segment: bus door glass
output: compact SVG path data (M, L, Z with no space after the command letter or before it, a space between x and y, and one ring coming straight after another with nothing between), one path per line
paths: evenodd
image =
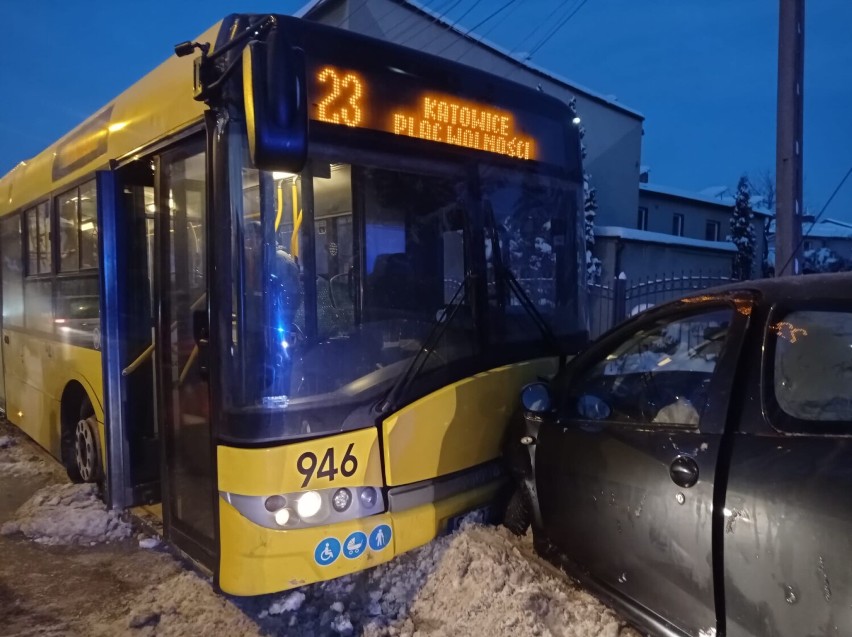
M212 453L207 380L201 368L199 353L194 334L194 317L197 312L207 313L207 285L205 235L206 207L206 162L203 144L199 142L161 156L155 245L157 254L156 292L160 305L157 343L160 413L162 417L166 464L164 497L165 519L171 539L201 562L209 562L214 532Z

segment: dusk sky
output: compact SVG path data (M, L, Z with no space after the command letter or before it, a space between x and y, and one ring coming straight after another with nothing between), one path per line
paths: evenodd
M778 7L777 0L519 0L477 28L477 32L515 53L536 50L531 60L601 94L616 96L620 102L646 115L641 162L651 167L651 182L693 190L720 185L734 186L739 175L774 169ZM235 11L292 13L304 3L291 0L204 0L131 2L67 0L60 2L9 0L3 3L6 28L0 46L0 174L46 147L166 58L176 43L196 36L225 15ZM852 165L852 8L850 0L811 0L807 3L805 102L805 205L816 213ZM424 3L470 29L506 3L496 0L428 0ZM823 216L852 220L852 182L850 178ZM549 29L576 7L576 14L545 43Z

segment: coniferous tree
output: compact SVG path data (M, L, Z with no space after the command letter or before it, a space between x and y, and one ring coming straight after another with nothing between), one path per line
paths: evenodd
M754 214L750 203L751 195L749 181L745 175L740 178L738 183L734 207L731 218L731 230L730 241L734 243L737 252L733 259L732 276L736 279L743 280L751 277L753 261L754 261L756 239L753 224Z
M596 198L596 189L590 185L591 175L584 171L583 180L584 202L583 206L584 222L585 256L587 279L588 283L595 283L599 281L601 272L601 261L592 253L595 244L594 227L596 214L598 206ZM585 127L579 126L579 133L581 148L581 157L584 161L586 157L586 147L582 141L585 134ZM574 121L578 116L576 105L576 98L572 98L569 103L570 116Z

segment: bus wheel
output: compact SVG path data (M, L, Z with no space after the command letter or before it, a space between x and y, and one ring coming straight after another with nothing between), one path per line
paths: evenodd
M77 481L90 483L99 481L100 475L100 465L97 428L97 422L91 405L87 399L81 408L80 419L75 428L74 451L74 474L69 469L69 476L73 480L79 476Z
M523 486L516 487L511 495L506 507L503 520L503 525L511 532L516 535L520 536L524 535L531 523L532 519L532 512L528 494L526 490Z

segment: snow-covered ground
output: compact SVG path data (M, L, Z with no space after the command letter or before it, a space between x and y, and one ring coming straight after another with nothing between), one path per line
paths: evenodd
M90 484L62 484L46 486L39 490L17 510L13 518L0 526L0 533L7 535L20 533L39 543L48 545L69 544L90 544L127 539L132 533L130 524L116 511L109 511L99 496L97 486Z
M529 538L516 538L505 529L472 524L451 535L440 538L426 546L366 572L306 587L294 592L237 603L249 612L258 612L259 625L275 634L299 636L333 634L374 636L463 635L490 637L547 635L571 637L625 637L637 634L609 609L535 556Z
M135 635L165 637L202 634L307 636L338 635L433 637L460 635L491 637L511 636L620 637L639 636L608 608L536 557L529 538L517 538L504 529L468 523L459 531L387 563L361 573L279 594L252 598L232 598L216 593L208 580L187 569L165 546L137 533L120 515L106 510L92 486L64 484L54 461L29 441L0 426L0 467L16 466L15 472L0 473L0 492L34 482L25 471L36 470L43 487L5 513L0 509L0 552L8 557L0 563L0 590L15 590L12 606L0 598L0 605L13 610L9 624L0 618L0 624L19 634L17 627L33 628L35 634Z
M13 433L0 435L0 476L31 477L53 473L56 469L50 461L33 449L28 443L22 444L22 435Z

